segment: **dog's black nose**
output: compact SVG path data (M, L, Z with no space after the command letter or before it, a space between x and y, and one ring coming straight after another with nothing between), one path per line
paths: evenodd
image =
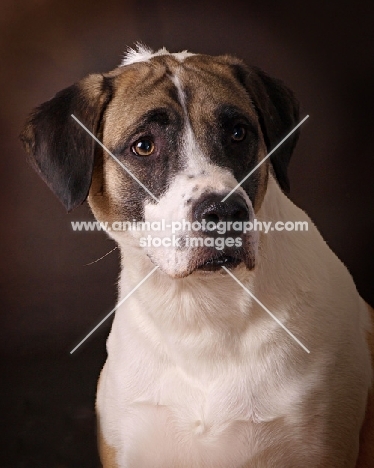
M224 195L210 194L199 200L193 208L193 216L195 221L202 222L204 219L207 223L212 222L216 224L219 222L244 222L249 220L249 211L246 203L242 197L237 194L233 194L224 202L221 201Z

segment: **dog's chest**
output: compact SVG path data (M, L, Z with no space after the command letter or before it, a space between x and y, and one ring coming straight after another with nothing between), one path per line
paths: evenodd
M151 294L128 299L126 309L121 310L116 315L108 342L108 360L104 368L98 391L98 411L101 429L108 444L116 449L119 466L125 468L244 468L250 462L252 468L267 466L281 466L281 460L290 460L289 467L306 466L298 457L305 449L289 443L300 437L300 427L295 419L295 413L301 413L300 401L303 386L312 387L310 382L304 382L304 373L292 363L282 366L283 354L271 352L272 360L256 346L255 324L239 339L235 339L229 334L222 333L221 339L216 339L212 329L194 335L186 332L182 335L171 335L169 327L154 326L155 321L149 318L150 307L143 307ZM158 317L172 314L172 310L159 310ZM226 307L233 316L240 316L237 309ZM315 438L320 439L319 429L314 427ZM280 336L276 349L283 349ZM235 303L240 304L240 296Z
M168 413L169 420L180 435L184 435L192 440L195 436L200 440L217 437L230 430L237 422L252 421L253 417L251 399L251 391L245 381L240 381L232 374L224 375L210 380L208 376L204 379L195 380L178 369L171 368L163 371L144 392L139 391L131 406L134 408L138 407L140 412L153 412L155 417L162 411Z
M122 400L116 407L116 420L121 422L112 434L117 441L116 445L125 449L119 454L120 466L131 466L132 460L136 460L136 466L159 468L193 466L205 466L200 464L209 460L210 466L220 466L225 459L230 458L235 454L236 462L240 461L239 453L243 454L243 462L250 445L253 420L252 418L250 400L244 388L240 391L227 379L218 379L214 382L196 382L181 375L174 368L163 372L144 388L138 380L138 391L134 390L136 383L132 380L132 388L127 388L127 395L123 387L115 397ZM212 464L216 459L217 465Z
M104 420L118 421L118 425L107 430L113 444L119 449L118 458L123 467L141 466L143 468L187 468L207 466L214 468L242 466L248 459L255 459L254 454L267 448L269 440L276 445L281 442L275 432L270 440L265 435L281 422L284 414L284 408L269 408L264 398L255 396L250 382L244 378L246 374L242 368L228 369L216 374L214 379L200 378L196 380L174 367L160 367L155 365L140 372L140 368L129 366L127 371L133 374L120 378L111 373L105 376L105 368L102 377L107 380L106 390L102 389L106 396ZM101 398L99 389L98 403Z

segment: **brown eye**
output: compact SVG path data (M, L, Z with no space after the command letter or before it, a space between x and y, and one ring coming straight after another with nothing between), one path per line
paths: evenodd
M149 156L153 154L155 149L155 145L153 141L149 139L141 139L136 142L131 148L134 153L139 156Z
M246 130L244 126L242 125L235 125L235 127L234 127L231 135L231 139L236 142L239 142L244 140L246 136Z

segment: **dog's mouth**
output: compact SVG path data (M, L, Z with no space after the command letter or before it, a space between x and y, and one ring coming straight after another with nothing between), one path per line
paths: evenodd
M210 258L206 260L202 263L197 266L195 270L206 271L216 271L220 269L224 266L229 269L233 269L243 262L243 259L235 256L222 254L221 255Z
M251 241L238 248L228 248L217 251L217 249L212 247L191 249L191 251L175 250L172 257L164 261L163 255L157 256L152 252L148 252L147 255L152 262L168 275L173 278L185 278L192 274L205 275L224 273L224 269L233 270L237 268L242 267L248 270L254 270L256 262L256 250L257 252L256 242Z

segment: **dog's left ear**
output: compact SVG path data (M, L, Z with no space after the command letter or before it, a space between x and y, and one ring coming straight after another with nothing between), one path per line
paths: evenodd
M86 198L90 187L94 162L95 140L71 117L72 113L96 136L104 111L111 97L111 79L97 74L89 76L77 83L59 92L55 97L38 107L30 116L21 135L21 139L29 155L30 162L68 211L81 204Z
M236 78L240 81L247 91L251 100L255 107L268 152L270 152L299 122L299 104L291 90L284 85L282 81L271 77L258 68L253 67L249 68L243 62L239 61L234 65ZM287 171L291 156L299 136L299 131L297 130L269 157L277 180L283 191L289 191L290 187Z

